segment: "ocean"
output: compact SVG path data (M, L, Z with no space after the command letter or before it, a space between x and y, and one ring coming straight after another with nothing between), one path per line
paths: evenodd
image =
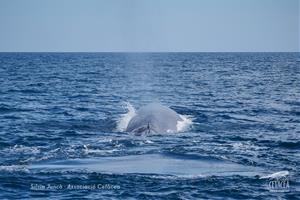
M0 199L191 199L300 199L300 53L294 53L0 53ZM159 134L136 136L125 131L127 124L135 110L151 102L156 102L169 107L187 119L183 129L178 133Z

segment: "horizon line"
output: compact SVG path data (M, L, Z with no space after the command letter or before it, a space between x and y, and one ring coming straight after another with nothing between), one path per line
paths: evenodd
M0 51L0 53L300 53L300 51Z

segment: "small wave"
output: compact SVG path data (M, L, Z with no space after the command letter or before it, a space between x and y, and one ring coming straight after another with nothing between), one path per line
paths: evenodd
M8 105L4 104L0 104L0 112L8 112L12 110Z
M8 153L21 153L36 154L40 153L40 149L37 147L30 147L22 145L15 145L11 147L10 147L7 149L6 149Z
M257 151L266 149L266 147L261 147L256 145L249 141L245 141L247 142L236 142L232 144L233 149L237 151L241 151L245 152L250 151L255 151L255 152Z
M103 150L101 149L93 149L89 146L91 145L83 145L85 155L86 154L97 154L104 155L111 154L115 152L117 152L120 150L116 149Z
M0 171L12 173L13 172L24 172L28 173L29 171L27 167L28 166L22 165L12 165L6 166L2 165L4 166L0 166Z
M184 180L188 179L187 180L203 178L207 178L211 176L212 175L198 174L194 174L196 175L190 174L188 174L184 175L186 174L179 175L181 174L176 175L166 174L163 175L159 174L135 174L135 176L144 177L148 178L149 177L155 179L161 179L172 180L176 180L180 179Z

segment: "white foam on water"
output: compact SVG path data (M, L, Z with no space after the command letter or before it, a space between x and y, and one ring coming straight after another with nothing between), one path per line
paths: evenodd
M40 153L40 149L37 147L30 147L22 145L15 145L11 147L10 147L7 149L5 150L8 151L10 153L29 153L36 154Z
M275 178L279 178L284 177L289 175L289 171L278 171L280 172L276 172L272 174L260 177L260 179Z
M0 165L0 171L8 172L12 173L13 172L24 172L28 173L29 171L26 165L14 165L6 166L2 165L1 167Z
M183 132L189 130L189 129L193 123L193 119L192 116L188 115L178 115L180 116L182 120L177 122L177 131L179 132Z
M89 147L91 145L87 144L87 145L83 145L85 155L86 154L97 154L104 155L111 154L118 151L120 150L114 149L109 150L93 149Z
M136 115L136 111L134 107L128 102L126 102L124 107L127 111L127 113L121 115L119 119L117 121L117 131L123 131L121 132L125 131L130 120Z

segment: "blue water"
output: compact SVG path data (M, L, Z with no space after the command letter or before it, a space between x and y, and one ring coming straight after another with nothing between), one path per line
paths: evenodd
M300 53L0 53L0 199L24 198L57 199L224 199L299 199L300 189ZM186 131L174 134L143 136L134 136L119 129L120 121L128 111L125 106L130 104L136 108L154 101L159 102L192 119L192 123ZM289 187L282 191L272 191L268 185L271 180L262 177L281 171L288 172ZM67 189L69 185L78 185L86 188Z

